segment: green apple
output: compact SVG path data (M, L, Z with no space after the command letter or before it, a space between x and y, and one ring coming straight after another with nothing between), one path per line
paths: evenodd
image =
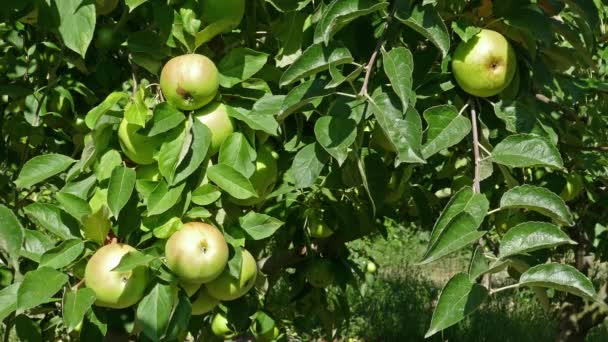
M279 156L272 148L271 144L263 144L257 152L256 167L255 171L249 179L259 197L253 197L245 199L237 199L229 196L230 201L241 206L253 206L263 201L270 192L272 192L275 182L276 184L278 173L278 168L277 161Z
M223 301L229 301L234 300L246 294L254 285L258 272L256 260L254 258L247 250L243 249L242 254L242 262L241 266L240 279L237 279L230 274L228 268L216 279L206 284L207 290L211 296Z
M120 145L123 151L128 158L135 163L143 165L151 164L155 163L154 155L160 148L163 141L158 137L160 136L148 137L137 132L141 127L137 125L128 123L124 118L119 126L118 134Z
M205 286L202 286L200 290L197 295L196 299L192 303L192 315L202 315L211 311L218 305L220 301L217 298L210 296Z
M234 132L235 127L233 119L228 114L226 106L219 102L212 102L194 113L194 117L209 128L212 134L208 155L211 156L215 155L219 150L222 144L227 137Z
M275 325L274 327L263 334L258 336L256 341L259 342L268 342L277 340L280 334L280 332L279 328Z
M219 73L214 63L208 57L198 54L188 54L172 58L164 66L161 72L160 81L162 92L168 102L179 109L184 110L193 110L198 109L212 101L216 95L219 87Z
M366 271L369 273L375 273L377 271L377 267L375 263L371 261L368 261L366 265Z
M208 25L212 24L221 26L220 32L228 32L237 27L243 18L245 10L245 0L202 0L201 6L203 22Z
M97 0L95 1L96 13L98 15L106 15L110 13L117 7L119 0Z
M504 36L497 32L490 30L484 29L466 42L461 42L456 49L452 61L452 70L457 82L464 91L472 95L482 97L487 97L495 95L499 93L509 85L512 80L516 70L516 56L514 50Z
M228 339L235 336L237 334L229 327L229 323L225 316L220 313L218 313L213 317L211 325L211 329L214 335Z
M149 278L147 268L143 266L137 266L133 270L125 272L120 272L112 271L119 263L122 257L129 252L137 250L129 245L118 243L113 243L102 247L94 253L87 263L85 270L85 283L86 287L90 288L96 293L96 300L95 304L99 306L119 309L131 306L138 302L144 295Z
M314 214L309 217L309 221L308 226L310 233L311 237L319 239L323 239L333 235L334 231L326 224L320 216L322 214Z
M99 49L110 49L115 46L116 40L114 34L114 30L110 27L101 26L97 29L95 37L95 47Z
M178 276L180 280L186 283L206 283L218 277L225 268L228 260L229 252L228 247L222 232L212 225L200 222L190 222L183 225L182 229L174 233L167 241L165 247L165 254L168 267Z
M333 262L329 260L325 259L319 259L311 262L306 269L305 272L306 277L311 285L318 288L324 288L329 286L334 283L335 277L335 266Z
M189 298L190 297L191 297L201 288L202 284L198 283L189 283L179 282L180 287L185 291Z
M136 167L136 178L139 180L161 181L161 176L157 164L149 164L145 165L140 165Z
M578 174L568 174L566 177L566 184L559 196L565 201L570 201L574 199L580 195L584 187L583 177Z

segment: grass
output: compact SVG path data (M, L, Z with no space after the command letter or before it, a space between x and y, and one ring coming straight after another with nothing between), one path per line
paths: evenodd
M423 337L428 328L439 292L451 276L459 272L466 271L470 251L463 252L434 263L423 265L414 264L423 254L429 236L405 227L389 227L389 239L385 240L381 238L367 242L357 242L353 247L363 251L379 265L379 272L363 296L354 291L349 291L348 300L352 315L347 328L340 335L358 340L372 341L495 341L554 341L557 330L557 320L552 314L546 313L536 300L532 292L525 290L518 290L502 292L488 299L480 309L462 322L427 340Z

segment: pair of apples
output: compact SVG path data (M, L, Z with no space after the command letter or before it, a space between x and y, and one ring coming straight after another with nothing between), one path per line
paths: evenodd
M254 286L258 271L256 260L248 251L243 249L241 269L239 278L232 276L227 268L229 253L228 246L221 231L209 224L198 222L191 222L186 224L168 239L165 247L166 265L178 276L181 286L190 297L196 295L192 304L192 314L197 315L209 312L221 301L229 301L237 299L247 293ZM134 305L144 296L150 277L148 267L138 266L127 272L113 271L125 254L137 250L131 246L119 243L111 243L101 248L90 258L85 269L85 285L94 290L96 297L96 305L106 307L119 309Z

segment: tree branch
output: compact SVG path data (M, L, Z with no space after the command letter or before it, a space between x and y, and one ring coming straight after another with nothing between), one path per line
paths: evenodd
M383 32L378 40L375 48L365 68L366 72L363 85L359 93L360 96L364 96L367 95L369 82L371 75L373 69L379 52L384 42L386 34L388 30L389 26L392 21L397 8L397 4L399 0L395 0L385 23Z

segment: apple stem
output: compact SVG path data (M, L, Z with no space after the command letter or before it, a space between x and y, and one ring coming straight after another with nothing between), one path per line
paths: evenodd
M81 279L78 283L71 287L73 288L70 288L74 291L78 289L83 285L85 280L83 279L85 278Z
M366 72L363 84L359 94L361 96L367 95L368 86L371 75L378 53L383 45L388 28L393 19L395 12L396 12L398 0L395 0L386 20L382 34L378 40L375 48L366 66L365 65Z

